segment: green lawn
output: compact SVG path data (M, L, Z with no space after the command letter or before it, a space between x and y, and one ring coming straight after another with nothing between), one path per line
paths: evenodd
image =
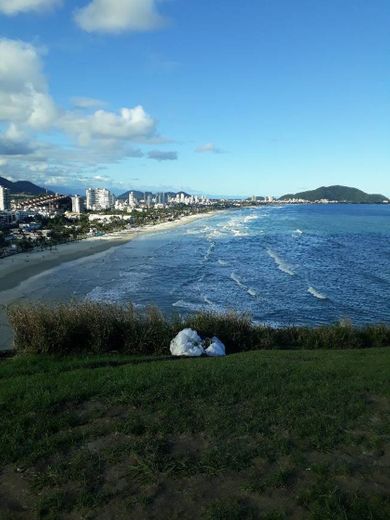
M390 519L390 349L334 351L260 351L234 355L221 359L154 360L131 356L103 356L56 359L39 356L8 359L0 362L0 516L2 520L43 518L48 519L223 519Z

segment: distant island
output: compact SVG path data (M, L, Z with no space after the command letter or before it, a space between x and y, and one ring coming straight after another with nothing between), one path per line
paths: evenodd
M377 203L390 202L388 198L380 194L368 194L356 188L349 187L338 185L326 187L324 186L313 190L295 193L296 194L286 194L279 198L280 201L293 200L292 199L313 202L328 200L327 201L337 202L373 204Z

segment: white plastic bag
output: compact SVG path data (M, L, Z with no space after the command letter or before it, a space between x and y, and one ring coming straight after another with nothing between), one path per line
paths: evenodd
M223 343L216 337L214 336L211 343L209 347L205 349L205 353L209 356L217 357L218 356L225 356L225 347Z
M174 339L170 342L170 350L172 355L177 356L199 357L205 353L205 351L202 345L202 341L200 337L197 332L189 328L187 328L179 332Z

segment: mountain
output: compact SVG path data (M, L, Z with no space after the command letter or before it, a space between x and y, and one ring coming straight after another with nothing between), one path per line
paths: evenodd
M117 197L118 199L123 200L127 200L129 196L130 193L133 192L136 199L141 200L139 199L144 199L144 195L148 196L149 195L153 195L153 193L149 191L144 192L142 191L133 190L129 190ZM175 196L178 194L175 192L164 192L164 194L170 197ZM185 197L190 195L182 191L178 191L179 194L184 193Z
M39 195L43 194L45 193L52 194L54 193L42 187L36 185L28 181L19 181L13 182L6 179L0 176L0 186L2 186L9 189L11 194L16 194Z
M381 203L384 201L389 201L389 199L383 195L379 194L368 194L356 188L346 187L347 186L333 185L335 186L321 187L314 190L301 192L293 194L287 194L282 196L279 200L283 200L295 198L296 199L302 199L315 202L314 201L325 199L333 201L355 203Z

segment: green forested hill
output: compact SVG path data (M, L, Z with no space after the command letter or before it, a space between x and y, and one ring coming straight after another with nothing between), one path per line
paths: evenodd
M389 199L383 195L379 194L368 194L356 188L346 187L347 186L333 185L335 186L321 187L314 190L301 192L293 194L287 194L280 197L280 200L284 200L292 198L303 199L310 201L325 199L341 202L362 203L380 203Z
M29 181L18 181L14 182L10 181L3 177L0 177L0 185L10 190L11 194L20 194L22 193L30 195L40 195L46 193L53 194L53 192L49 191L42 187L38 186L34 184Z

